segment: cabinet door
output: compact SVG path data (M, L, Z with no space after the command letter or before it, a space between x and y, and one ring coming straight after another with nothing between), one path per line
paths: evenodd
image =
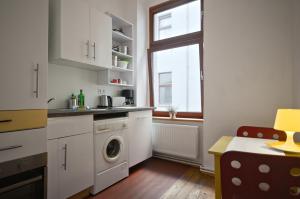
M68 137L59 139L59 157L60 163L59 168L59 188L60 198L66 198L75 194L93 185L93 134L91 133L89 134L85 134Z
M0 23L1 27L0 48L0 89L1 93L0 102L0 110L38 109L47 109L47 80L48 58L48 0L28 0L24 1L20 0L0 0Z
M48 163L47 168L48 172L47 179L48 180L47 185L47 198L50 199L59 199L59 191L58 184L59 178L58 180L59 173L58 175L59 167L59 162L58 139L53 139L55 140L48 140L47 143Z
M129 130L129 165L130 167L135 165L151 157L152 155L152 116L151 111L141 111L143 112L138 112L130 113L129 116L130 123Z
M93 65L110 68L112 65L112 18L100 12L94 8L91 8L90 12L91 16L90 18L91 20L91 56L92 54L91 60Z
M61 25L60 23L61 45L59 46L61 53L61 58L64 59L82 63L88 63L90 54L89 49L90 42L89 40L90 36L89 31L90 33L90 20L89 5L85 2L81 0L61 0Z

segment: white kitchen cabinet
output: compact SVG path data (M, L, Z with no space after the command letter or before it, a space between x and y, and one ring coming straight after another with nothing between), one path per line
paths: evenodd
M59 165L60 167L59 160L59 154L58 139L53 139L55 140L48 140L47 143L48 164L47 167L48 174L47 179L47 198L50 199L60 199L59 194L59 183L58 185L59 179L59 170L60 172Z
M92 134L83 134L75 136L64 138L58 140L59 160L62 164L59 174L59 187L61 187L60 192L60 198L66 198L75 194L89 187L93 184L93 139Z
M111 68L111 53L112 45L111 38L112 26L111 17L100 12L94 8L90 7L88 3L82 0L50 0L50 49L50 62L90 68L95 69Z
M152 155L152 111L140 111L136 112L130 112L129 115L129 166L131 167L151 157Z
M48 156L48 199L65 199L93 185L93 147L92 116L73 116L75 117L50 118L48 122L49 124L47 134L53 134L54 131L60 131L64 137L58 137L48 136L47 148ZM80 128L67 128L70 126L75 125L70 122L74 118L74 123L75 123L82 118ZM50 137L54 139L49 139Z
M48 0L28 0L24 1L20 0L0 0L0 23L1 27L0 48L0 85L1 97L0 110L40 109L47 109L47 80L48 58Z
M44 128L38 128L40 129L22 130L23 131L10 132L0 133L0 162L5 162L21 158L43 153L46 152L46 129Z
M58 46L56 54L60 52L60 55L56 55L63 59L70 60L82 63L89 63L88 53L89 49L89 36L90 32L89 30L90 26L89 21L90 23L89 14L89 5L81 0L60 0L61 6L60 15L61 17L60 22L60 26L61 30L60 31L61 36L60 45L60 49Z
M111 37L112 31L112 22L111 17L99 12L99 11L94 8L90 8L91 32L91 44L92 48L91 52L92 56L92 64L109 68L112 66L112 53L111 55L112 43Z

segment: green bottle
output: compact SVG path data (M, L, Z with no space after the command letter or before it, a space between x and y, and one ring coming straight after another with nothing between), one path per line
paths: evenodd
M84 90L80 89L80 94L78 96L78 102L79 108L84 108L84 107L85 101L84 103L85 99L84 100L85 97L83 93L83 91Z

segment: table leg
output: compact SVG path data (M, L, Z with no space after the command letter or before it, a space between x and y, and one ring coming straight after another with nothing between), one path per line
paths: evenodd
M220 157L219 155L215 155L214 160L215 160L214 164L215 162L215 199L221 199L221 174L220 161Z

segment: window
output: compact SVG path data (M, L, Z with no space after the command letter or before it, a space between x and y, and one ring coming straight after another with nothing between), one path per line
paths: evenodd
M161 72L163 73L158 73L158 75L159 81L158 79L159 85L159 106L168 106L172 105L172 72Z
M195 32L201 31L201 22L200 24L201 19L200 0L193 0L195 1L190 1L180 6L165 10L154 14L154 39L155 41L168 38L185 34Z
M203 80L202 63L203 45L202 18L201 13L203 2L200 0L172 0L150 8L150 47L148 51L148 56L151 92L151 106L157 107L153 116L168 116L168 109L171 107L176 108L178 117L191 118L203 118Z
M157 19L158 20L155 34L156 36L159 40L162 39L167 38L171 31L172 30L171 19L172 16L171 13L166 13L166 14L158 16Z

